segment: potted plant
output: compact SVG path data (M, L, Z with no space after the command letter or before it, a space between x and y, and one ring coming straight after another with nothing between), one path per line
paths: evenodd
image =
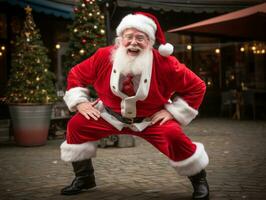
M36 27L31 13L31 9L28 5L25 9L26 13L26 17L23 28L20 34L16 39L14 46L14 51L12 55L10 77L8 83L7 92L5 98L6 103L8 103L13 127L15 141L18 145L27 146L45 145L47 139L50 121L52 103L57 100L56 91L53 82L54 74L49 71L50 60L47 55L48 50L44 47L39 31Z

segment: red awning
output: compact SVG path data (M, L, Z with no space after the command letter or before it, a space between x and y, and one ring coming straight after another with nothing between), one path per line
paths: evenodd
M198 33L218 36L222 36L237 37L258 40L266 40L266 3L261 4L244 9L226 14L189 25L169 30L168 32Z

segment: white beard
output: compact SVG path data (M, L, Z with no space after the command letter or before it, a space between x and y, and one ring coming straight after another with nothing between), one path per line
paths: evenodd
M133 56L129 56L127 53L127 48L119 44L118 48L113 51L112 54L113 67L119 71L124 75L130 74L135 75L142 74L143 70L146 68L151 67L152 63L152 51L150 47L147 48L141 51L139 55L135 57Z

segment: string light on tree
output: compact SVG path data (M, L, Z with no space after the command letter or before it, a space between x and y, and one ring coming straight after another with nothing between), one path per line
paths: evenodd
M60 44L56 44L55 47L58 51L61 47L61 45Z
M78 52L82 55L85 53L84 49L82 49Z

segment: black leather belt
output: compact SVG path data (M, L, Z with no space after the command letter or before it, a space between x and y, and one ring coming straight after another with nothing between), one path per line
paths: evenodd
M128 124L139 123L141 123L144 119L144 117L142 117L128 118L124 117L118 113L114 112L113 110L106 106L105 107L105 108L108 113L113 116L121 122Z

